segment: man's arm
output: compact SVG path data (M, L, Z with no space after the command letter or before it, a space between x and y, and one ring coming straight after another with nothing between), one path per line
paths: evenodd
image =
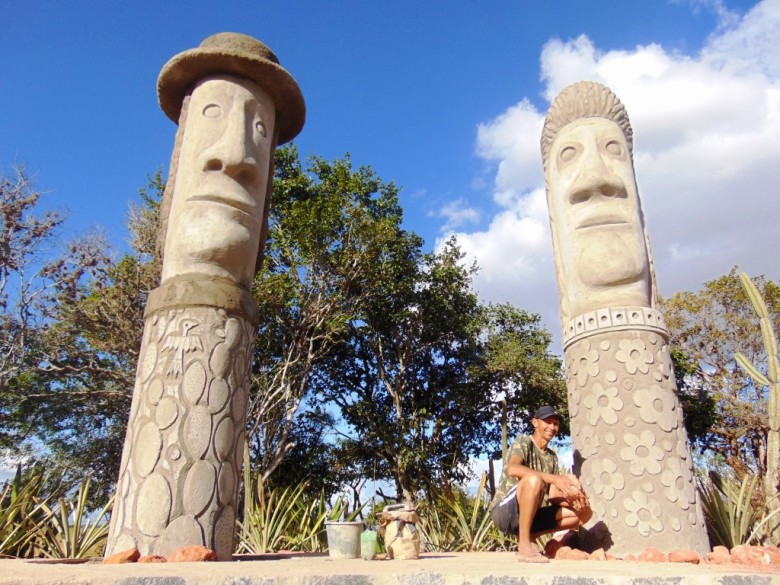
M579 481L575 476L567 474L552 474L535 470L525 465L521 453L513 452L509 458L507 466L507 474L521 480L525 477L531 474L536 475L544 482L550 486L548 498L551 502L568 507L576 507L580 499L586 497Z

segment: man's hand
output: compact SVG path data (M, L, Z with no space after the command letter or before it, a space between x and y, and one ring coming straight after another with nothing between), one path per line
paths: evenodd
M590 504L586 494L582 491L567 501L571 504L571 508L576 512L579 512L590 508Z
M559 503L563 500L569 503L573 509L577 510L578 508L585 507L589 505L587 497L584 492L580 483L576 476L569 474L563 474L559 475L555 475L551 485L548 499L553 502Z

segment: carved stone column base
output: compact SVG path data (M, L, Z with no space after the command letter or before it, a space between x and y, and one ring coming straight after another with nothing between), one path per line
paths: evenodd
M229 560L232 554L252 355L255 327L248 321L218 308L201 306L163 310L146 317L135 388L107 548L107 555L136 546L142 554L168 556L178 548L188 545L203 545L215 550L220 560Z
M575 473L579 475L595 513L588 526L586 546L591 549L602 547L615 554L636 553L650 546L666 552L686 547L702 554L709 552L709 543L693 476L693 467L681 410L676 395L671 359L665 337L651 330L607 329L570 342L565 349L568 395L575 460Z

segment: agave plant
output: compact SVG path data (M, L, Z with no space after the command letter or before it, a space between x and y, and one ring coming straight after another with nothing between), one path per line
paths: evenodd
M720 545L728 548L760 542L765 538L765 527L780 511L775 509L770 512L755 492L760 480L759 476L745 476L741 482L730 476L722 476L715 471L711 471L708 478L698 480L698 488L704 512L708 532L712 546Z
M328 503L323 490L317 498L304 504L295 521L291 523L291 530L288 539L289 549L310 552L321 552L325 550L325 546L323 537L324 523L329 516Z
M36 540L42 554L51 558L67 558L78 559L99 556L107 538L109 529L108 518L113 502L113 496L97 514L90 517L88 505L91 480L88 478L79 485L75 500L60 498L53 509L44 502L40 504L47 517L38 527Z
M251 507L249 516L244 519L244 523L239 523L240 528L239 541L239 552L256 554L276 551L286 547L290 528L300 511L308 482L302 482L296 486L288 486L284 490L272 489L266 493L262 483L258 485L258 500Z
M468 503L464 497L449 497L441 499L445 509L444 513L452 524L457 542L454 551L476 551L487 550L493 547L495 540L493 533L495 529L489 513L489 501L483 497L487 474L483 473L475 498L471 502L471 509L469 514Z
M455 540L449 520L440 509L440 506L435 503L432 505L425 505L421 506L418 528L421 538L421 549L427 552L448 552L452 550Z
M492 522L489 512L489 500L484 492L488 475L484 473L474 499L458 493L436 494L431 504L426 505L422 511L418 527L421 533L422 544L425 550L433 552L458 551L478 551L504 549L504 539Z
M348 502L343 496L339 496L333 505L329 505L324 493L315 498L309 496L307 480L295 486L266 490L261 481L258 485L255 501L248 507L249 513L240 526L238 552L256 554L276 551L283 549L316 552L325 551L324 524L326 520L337 520L345 515ZM352 520L360 513L362 507L346 515L348 520Z
M34 540L37 534L39 524L45 520L46 513L42 507L41 494L44 483L44 478L42 474L35 474L27 478L23 477L22 470L20 465L13 480L5 485L0 496L0 557L23 557L32 556L34 548Z

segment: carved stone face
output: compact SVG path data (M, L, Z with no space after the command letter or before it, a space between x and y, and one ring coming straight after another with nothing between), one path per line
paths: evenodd
M248 287L253 280L262 226L274 134L275 108L271 98L254 82L230 76L204 79L196 86L190 98L179 156L165 245L162 280L189 273L224 277Z
M648 253L645 241L643 220L629 151L625 137L617 124L604 118L583 118L570 123L559 131L550 149L547 171L548 200L559 275L565 288L562 305L568 306L570 318L588 311L611 306L650 306L651 287Z

